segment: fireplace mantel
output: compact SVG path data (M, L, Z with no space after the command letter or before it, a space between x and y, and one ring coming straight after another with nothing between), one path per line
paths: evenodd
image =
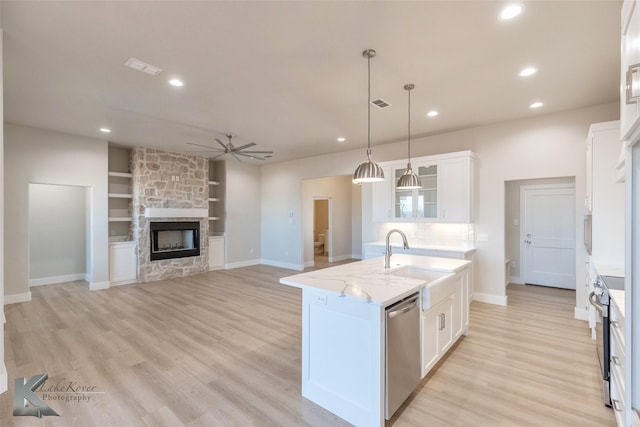
M148 218L204 218L208 217L208 209L204 208L145 208L145 217Z

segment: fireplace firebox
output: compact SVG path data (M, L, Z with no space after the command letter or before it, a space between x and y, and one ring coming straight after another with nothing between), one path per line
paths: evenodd
M200 223L197 221L193 222L150 222L150 235L151 248L150 257L151 261L158 260L199 256L200 252L199 236L200 232Z

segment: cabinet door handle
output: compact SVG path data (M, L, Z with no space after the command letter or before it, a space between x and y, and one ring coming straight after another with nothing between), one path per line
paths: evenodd
M443 320L442 325L443 323L442 329L445 329L446 327L446 314L444 313L442 313L442 318Z
M616 320L612 320L611 323L612 326L616 328L620 328L620 325L618 321Z
M640 62L629 66L626 72L626 103L627 105L631 104L636 103L639 98L640 98L640 94L636 95L633 94L633 80L634 74L640 71Z
M622 412L622 410L619 405L620 405L618 400L614 399L611 399L613 409L617 412Z
M618 366L621 366L620 359L618 356L611 356L611 360L613 363L614 364Z

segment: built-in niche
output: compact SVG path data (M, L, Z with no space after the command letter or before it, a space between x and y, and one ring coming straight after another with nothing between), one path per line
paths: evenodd
M29 276L29 286L35 286L81 280L86 280L87 268L90 263L90 232L89 206L91 199L91 189L83 186L57 185L30 183L28 192Z

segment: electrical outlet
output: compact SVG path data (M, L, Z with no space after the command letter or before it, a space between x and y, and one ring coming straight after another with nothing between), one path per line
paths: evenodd
M480 234L480 232L477 236L477 241L488 241L489 239L488 234Z
M324 295L316 294L315 297L316 304L317 303L321 305L326 305L327 301L327 299L326 295Z

